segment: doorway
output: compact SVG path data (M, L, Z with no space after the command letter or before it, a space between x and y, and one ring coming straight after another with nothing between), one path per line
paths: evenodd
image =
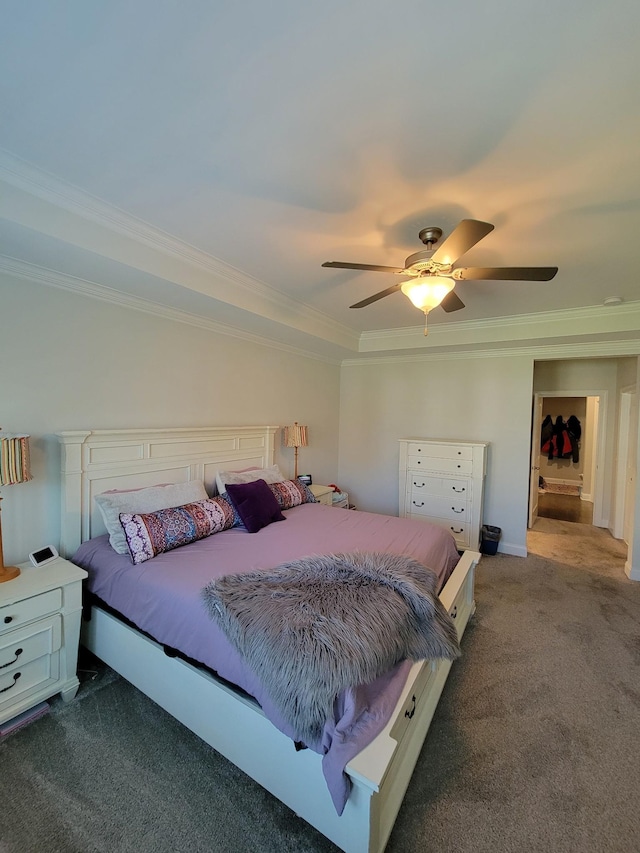
M602 519L603 489L603 466L597 462L605 455L602 443L605 434L606 392L567 393L550 391L536 393L534 397L532 422L530 488L528 527L532 529L538 517L605 527L607 522Z

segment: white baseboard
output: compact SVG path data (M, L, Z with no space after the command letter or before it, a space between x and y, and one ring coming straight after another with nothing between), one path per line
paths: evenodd
M547 477L543 476L543 480L547 483L555 485L568 485L581 486L583 481L577 479L555 478Z
M635 581L640 581L640 567L634 567L627 561L624 568L626 574L630 580Z
M526 547L506 542L501 542L499 545L498 552L513 556L523 557L527 557L527 551Z

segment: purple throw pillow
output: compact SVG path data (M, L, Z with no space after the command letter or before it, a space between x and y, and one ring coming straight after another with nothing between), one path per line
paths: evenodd
M227 484L226 489L227 493L249 533L254 533L276 521L286 520L280 509L278 502L265 480L259 479L252 482L241 484Z

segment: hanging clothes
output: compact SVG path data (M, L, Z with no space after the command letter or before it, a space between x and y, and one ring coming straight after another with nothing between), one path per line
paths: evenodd
M554 422L550 414L543 419L541 430L541 453L546 454L549 461L556 459L571 459L575 463L579 462L579 450L581 434L581 425L579 419L572 414L566 423L560 414Z
M579 462L579 453L581 433L581 425L579 419L573 415L568 418L567 425L567 430L571 444L572 450L572 460L575 464Z
M548 453L549 448L549 444L553 436L553 422L551 417L548 413L543 421L541 429L541 443L540 445L542 453Z
M569 458L572 456L572 447L566 424L560 414L552 425L551 436L545 443L542 448L542 452L546 452L549 462L554 459ZM547 433L549 428L547 424ZM547 417L551 420L550 416Z

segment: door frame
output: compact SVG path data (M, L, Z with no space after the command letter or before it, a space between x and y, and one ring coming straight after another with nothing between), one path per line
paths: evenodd
M532 528L538 516L538 497L540 469L539 463L540 449L540 439L542 420L543 397L535 393L533 403L530 460L529 501L528 514L528 528Z
M596 423L596 434L594 443L593 460L595 471L593 481L593 526L608 528L608 519L603 518L605 464L604 459L606 447L606 426L608 403L608 391L592 390L539 391L534 393L532 420L532 454L536 436L534 432L534 423L535 413L542 410L542 398L561 397L589 397L598 398L598 415ZM530 498L534 487L534 459L532 458L530 474ZM538 431L538 447L539 443L539 426ZM529 508L529 518L532 512Z
M626 386L619 391L619 407L616 467L614 516L612 526L612 535L617 539L621 539L627 543L628 533L625 529L625 523L628 506L628 463L630 452L631 428L631 418L636 390L635 386Z

